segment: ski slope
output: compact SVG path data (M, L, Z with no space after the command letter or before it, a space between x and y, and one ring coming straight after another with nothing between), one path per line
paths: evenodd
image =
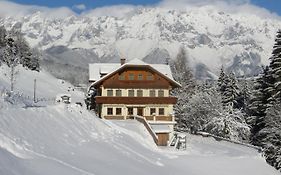
M0 103L0 175L92 175L115 174L130 174L141 175L145 174L152 175L158 174L197 175L276 175L280 174L274 168L270 167L256 150L246 147L222 141L218 142L211 138L204 138L199 136L187 135L187 149L183 151L178 151L172 148L155 146L153 141L149 134L141 124L135 121L108 121L97 118L94 113L87 111L84 106L82 107L73 103L69 105L64 104L52 103L38 107L14 106L3 101L1 96ZM43 71L39 73L35 73L24 70L23 69L18 78L17 90L25 94L32 93L25 82L32 79L35 74L39 82L45 83L41 90L45 92L40 94L49 97L68 89L69 83L61 84L59 81ZM1 87L8 87L8 82L4 75L0 73L0 81ZM71 91L72 95L78 100L82 100L83 96L81 92L77 91Z

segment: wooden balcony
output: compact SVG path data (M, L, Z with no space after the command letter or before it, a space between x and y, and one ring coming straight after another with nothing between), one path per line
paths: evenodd
M177 100L177 98L175 97L110 97L100 96L96 96L96 103L99 104L176 104Z

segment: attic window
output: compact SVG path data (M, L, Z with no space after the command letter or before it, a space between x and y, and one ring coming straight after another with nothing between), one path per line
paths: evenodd
M134 80L134 75L135 74L131 73L129 75L129 80Z
M153 80L154 78L154 76L150 73L148 73L147 78L147 80Z
M143 80L143 75L142 74L138 74L138 80Z
M125 80L125 75L124 74L120 74L119 76L119 80Z

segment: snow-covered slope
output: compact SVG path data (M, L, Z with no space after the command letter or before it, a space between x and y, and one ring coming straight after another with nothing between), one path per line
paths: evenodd
M187 149L184 151L177 151L172 148L160 147L156 147L152 139L144 126L135 121L108 121L97 118L94 113L87 111L84 106L82 107L73 103L69 105L64 104L50 103L40 106L28 106L12 105L4 101L0 92L0 175L61 175L65 174L69 175L126 174L134 174L138 175L149 174L177 174L182 175L186 174L197 175L207 174L212 175L247 175L251 174L260 175L275 175L279 174L274 168L270 167L256 150L246 147L224 142L218 142L210 138L187 135ZM38 95L48 97L52 97L58 93L62 93L68 89L69 84L56 79L45 72L32 72L19 68L16 90L24 94L28 94L32 93L30 86L35 76L38 81L38 90L42 91ZM0 79L0 86L8 88L8 80L3 72L7 71L7 67L1 66ZM78 100L83 98L82 93L76 90L69 93ZM43 83L40 88L39 82Z
M31 15L22 17L21 19L5 18L0 20L0 24L4 24L8 28L15 26L21 29L31 46L40 48L46 50L46 54L53 55L59 59L64 59L69 58L69 63L76 59L80 60L79 65L84 65L93 61L101 62L118 61L118 57L122 56L130 59L137 58L141 59L145 57L146 61L156 60L160 62L167 59L155 59L155 57L168 57L175 58L181 45L186 47L192 64L195 69L197 64L206 65L205 69L211 70L213 73L217 73L222 64L238 75L246 74L250 75L255 74L259 70L257 66L268 63L268 59L271 53L276 30L281 27L281 22L277 19L263 18L253 14L247 13L230 13L219 10L212 6L203 6L201 7L195 7L184 11L170 10L162 8L140 8L130 12L124 17L99 16L87 15L73 16L63 19L48 18L39 12ZM72 49L78 54L68 54L72 51L66 50L66 54L50 52L47 52L57 47Z
M37 108L0 110L0 129L0 174L11 175L9 174L29 175L38 174L42 175L83 174L89 175L98 174L112 174L118 172L118 174L188 174L198 175L207 174L221 175L225 174L232 175L247 175L251 174L260 175L269 175L279 174L274 169L267 165L257 151L249 148L224 142L218 142L212 139L188 135L188 146L186 151L177 151L169 149L156 147L143 126L135 121L129 121L117 123L98 119L92 114L80 107L74 106L57 105L43 108Z

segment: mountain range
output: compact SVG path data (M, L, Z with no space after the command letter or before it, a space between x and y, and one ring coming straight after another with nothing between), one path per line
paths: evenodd
M4 25L8 29L15 28L20 29L23 34L30 45L43 51L43 59L49 61L60 64L70 65L84 69L88 69L88 63L99 62L118 62L121 57L129 60L138 58L150 63L165 63L169 59L175 59L181 47L185 48L189 61L190 66L194 71L195 75L198 79L215 78L222 65L229 72L233 72L238 76L244 75L249 76L258 75L262 65L268 64L271 53L276 31L281 28L281 21L275 18L261 17L254 14L236 13L225 12L212 7L205 6L186 10L172 10L156 7L141 7L132 11L121 17L84 15L70 16L64 19L58 18L49 18L38 12L20 18L6 17L0 19L0 25Z

